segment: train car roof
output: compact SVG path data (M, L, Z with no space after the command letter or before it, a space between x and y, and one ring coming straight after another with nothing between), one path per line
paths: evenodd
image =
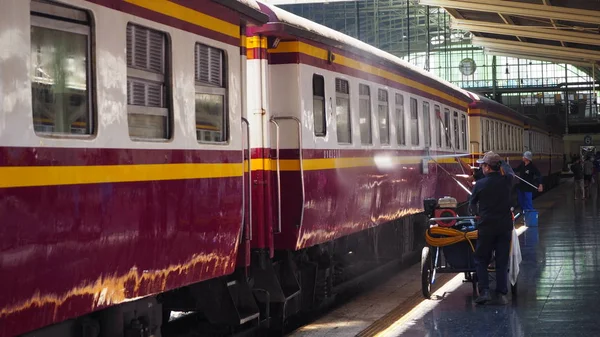
M526 117L518 112L510 108L505 105L488 98L479 95L471 92L467 92L472 101L469 105L469 109L484 109L493 113L501 116L496 116L492 115L488 117L496 119L503 119L502 116L507 118L512 120L512 122L517 122L522 125L524 122Z
M468 106L472 109L480 109L484 108L490 111L500 114L510 116L511 118L519 120L525 128L532 128L538 131L541 131L545 133L550 133L554 135L561 135L561 132L555 127L543 121L524 115L505 105L488 98L476 94L468 91L469 98L470 96L474 101Z
M258 1L262 11L270 16L268 25L278 25L278 27L274 27L274 31L286 32L293 36L312 40L355 53L359 55L387 63L393 66L399 66L437 83L442 85L455 92L457 97L465 101L470 101L466 91L457 86L438 77L401 59L400 58L354 38L332 29L286 11L273 5L264 3Z
M243 14L255 22L261 24L267 23L269 19L268 15L262 12L260 6L256 0L212 0L215 2L232 9Z

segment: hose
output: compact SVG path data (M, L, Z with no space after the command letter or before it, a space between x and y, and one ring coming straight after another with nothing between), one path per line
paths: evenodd
M440 227L431 227L426 231L425 236L426 241L428 245L435 247L440 247L452 245L463 241L467 241L470 245L473 251L476 251L472 240L476 240L478 237L478 231L463 232L452 228ZM444 236L442 237L433 237L436 236Z

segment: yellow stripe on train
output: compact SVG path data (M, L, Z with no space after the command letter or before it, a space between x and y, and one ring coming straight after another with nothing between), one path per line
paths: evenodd
M241 163L191 163L167 164L115 165L74 166L28 166L0 167L0 188L67 185L108 183L180 180L237 177L241 177L243 172L248 172L247 161L244 162L244 168ZM303 170L310 171L366 167L413 165L421 163L422 157L396 156L398 157L388 157L380 162L372 157L351 157L347 158L307 159L303 160ZM253 171L266 170L275 171L277 167L277 160L257 158L251 161ZM300 171L299 160L286 159L279 162L281 171ZM437 159L438 163L453 164L458 162L452 158Z
M240 38L240 28L239 26L197 11L167 0L123 0L125 1L143 8L175 18L198 26L236 38Z

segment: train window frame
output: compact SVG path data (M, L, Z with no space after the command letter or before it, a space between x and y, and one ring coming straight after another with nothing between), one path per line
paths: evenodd
M504 123L503 132L504 130L504 137L505 141L504 142L505 150L509 150L509 139L508 128L508 124Z
M69 132L51 131L44 130L44 124L40 125L41 129L36 129L36 119L44 121L43 117L36 118L35 107L40 100L36 94L33 75L31 72L29 83L31 87L30 96L32 107L31 111L33 131L38 137L51 138L90 139L97 137L97 117L96 96L94 84L95 80L95 58L94 54L95 36L94 20L91 12L81 8L62 4L49 3L38 1L30 1L30 50L33 49L33 36L35 29L48 31L52 30L75 36L84 36L85 46L82 50L85 54L85 92L84 96L86 101L80 106L86 109L81 115L87 119L84 132L73 132L73 125L79 118L68 124ZM63 109L61 115L61 120L74 117L69 115L68 110ZM52 121L54 129L57 120L55 111L55 116ZM72 99L77 95L70 95L68 104L72 103ZM42 95L42 100L45 96L47 102L49 95ZM34 59L31 54L29 62ZM39 69L31 63L32 68ZM71 43L77 43L74 38ZM62 124L65 129L68 125ZM52 84L52 92L54 87Z
M507 137L508 143L508 151L513 151L512 148L512 144L514 140L512 136L512 127L511 125L507 125L507 133L508 139Z
M500 150L503 151L505 150L505 142L504 127L504 123L500 122L499 124L500 130L499 134L500 140Z
M443 123L441 117L441 109L440 105L435 104L437 105L434 105L434 120L438 123L434 123L434 125L437 125L436 130L436 145L438 149L441 149L442 147L443 142L442 137L442 133Z
M369 146L373 145L372 117L372 110L371 103L372 105L371 94L371 89L369 85L360 83L359 86L359 125L360 137L361 145L365 145ZM366 120L364 123L362 120L364 117ZM362 131L368 131L365 133Z
M481 145L481 152L484 153L485 153L485 133L484 129L485 125L485 122L483 118L480 118L480 133L479 131L481 138L480 137Z
M489 148L488 146L488 151L492 151L493 149L493 121L488 119L487 120L487 133Z
M425 101L424 100L422 105L423 125L423 130L424 146L427 147L431 147L432 145L431 119L430 104L429 102Z
M228 94L228 77L229 79L228 54L224 49L217 48L197 41L194 46L194 71L195 93L195 116L194 121L196 137L197 142L201 144L206 144L225 145L229 144L230 130L230 118L228 106L229 99ZM198 127L198 122L197 100L199 95L222 96L222 111L221 121L222 125L221 130L221 139L217 140L213 138L206 139L206 132L203 139L201 139ZM200 73L201 72L199 63L200 57L200 48L207 46L209 57L212 61L213 55L211 54L213 50L220 54L221 59L220 62L221 69L220 80L220 84L214 83L211 74L206 75L209 77L206 81L202 79ZM208 61L208 67L213 68L211 61Z
M312 79L312 95L313 99L312 103L313 123L314 135L317 137L326 137L327 133L327 125L325 97L325 79L323 75L317 74L313 74ZM317 114L315 108L320 101L321 112L322 116L317 117ZM318 130L317 120L322 120L322 127ZM322 81L320 83L316 83L315 79L319 79ZM317 95L320 93L322 96ZM320 86L317 85L320 84Z
M420 146L419 127L419 114L418 107L419 107L417 98L411 97L410 98L409 102L410 106L410 118L411 140L411 146Z
M445 107L444 112L444 118L445 148L450 149L452 148L452 136L450 132L450 125L451 121L450 116L450 109Z
M486 150L484 151L488 151L491 150L490 135L490 123L489 119L485 118L485 123L486 127L484 132L483 130L484 135L485 136L483 136L486 143Z
M404 99L404 95L400 93L395 93L395 118L396 136L397 144L400 146L406 146L406 133Z
M335 78L336 102L336 135L338 144L346 145L350 145L353 143L351 106L350 93L350 83L348 80L341 78ZM340 117L343 113L347 118L347 133L348 142L340 141ZM347 103L346 111L340 111L340 100L345 100ZM345 92L339 91L345 88ZM345 82L345 86L341 85Z
M496 149L497 151L500 150L501 146L500 137L500 123L497 121L495 121L495 129L496 145Z
M387 90L379 88L378 91L378 115L379 135L380 145L391 145L390 134L390 116L389 93ZM386 121L385 122L383 126L382 121ZM382 119L382 114L385 116ZM383 135L385 135L385 142Z
M134 21L129 21L126 26L126 46L127 88L127 96L126 100L127 108L127 119L128 133L131 140L138 142L168 142L172 140L174 135L174 123L173 100L172 95L173 91L172 78L172 44L169 32L149 27ZM134 54L130 58L129 46L131 43L131 49L135 50L135 42L133 29L130 37L130 27L135 27L134 29L146 30L148 36L153 32L160 34L163 38L162 67L163 65L162 73L152 71L148 65L146 69L136 64ZM143 116L154 116L165 117L164 124L164 133L162 137L154 136L147 136L132 135L132 115ZM162 85L162 90L160 98L162 107L157 107L145 105L132 104L136 98L131 94L135 92L134 83L149 85ZM145 93L144 98L145 104L150 98ZM151 57L149 53L146 62L150 61ZM148 92L147 87L145 87L144 92ZM150 36L146 37L150 42ZM148 43L147 48L151 48Z
M453 135L454 141L454 147L457 151L461 148L460 139L460 135L458 121L459 121L458 116L459 115L457 111L453 111L452 126Z
M465 114L461 114L460 120L461 136L462 141L463 145L462 149L465 150L467 150L468 137L467 132L468 128L467 123L467 119Z
M512 127L513 131L513 146L512 151L517 152L518 150L518 127L514 126Z

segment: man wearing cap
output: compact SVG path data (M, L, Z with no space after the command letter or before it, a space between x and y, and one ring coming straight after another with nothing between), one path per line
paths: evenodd
M485 154L483 158L477 161L485 176L476 182L470 199L469 208L472 214L478 214L480 218L478 222L478 236L475 257L476 269L480 295L475 301L479 304L483 304L491 300L489 288L488 266L495 250L496 276L496 289L499 304L507 304L509 256L513 227L511 208L511 192L514 173L511 167L501 160L500 156L490 151Z
M518 198L519 205L524 212L533 210L532 197L532 193L537 190L539 192L543 192L543 186L541 182L542 177L540 172L534 164L533 161L533 156L530 151L526 151L523 155L522 163L513 171L516 173L522 178L517 186ZM532 187L537 185L537 188Z

